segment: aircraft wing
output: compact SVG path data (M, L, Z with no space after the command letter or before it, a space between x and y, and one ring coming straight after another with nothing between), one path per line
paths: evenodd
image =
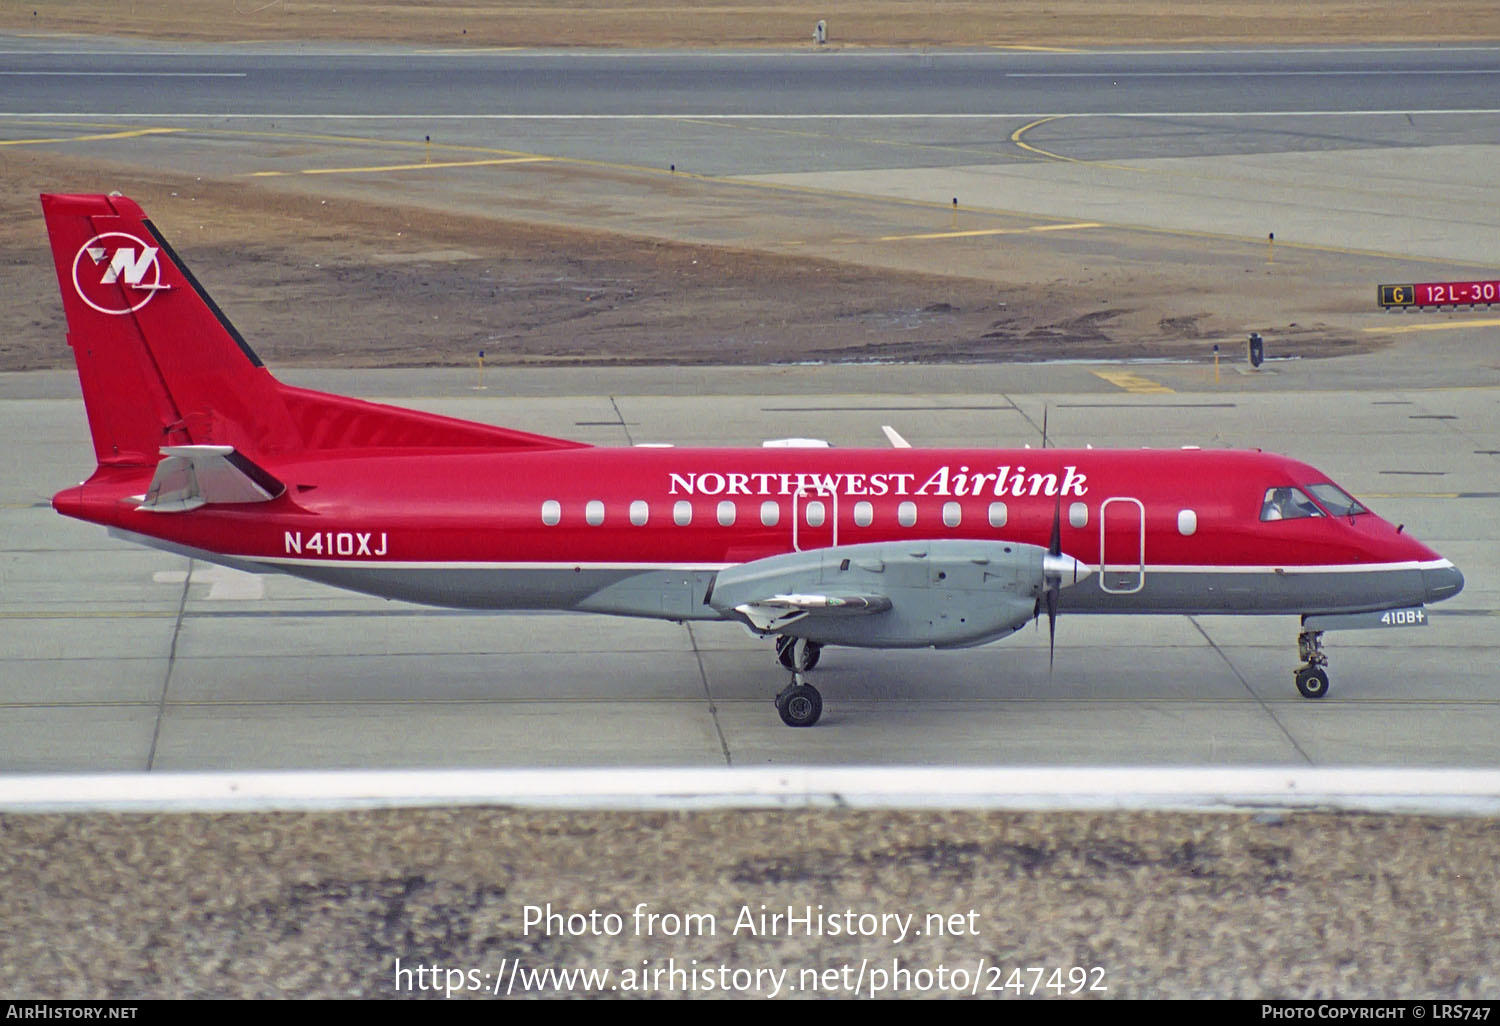
M809 616L834 617L869 615L889 611L892 607L891 599L883 595L842 593L838 594L780 594L734 606L735 611L741 613L759 631L772 631Z
M140 497L139 510L167 513L185 512L204 505L264 502L278 498L285 490L285 485L232 447L225 445L181 445L160 448L162 456L146 494Z

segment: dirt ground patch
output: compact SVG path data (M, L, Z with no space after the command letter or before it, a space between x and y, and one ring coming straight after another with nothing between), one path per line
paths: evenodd
M810 46L814 22L826 19L830 46L1081 46L1177 43L1444 41L1500 38L1500 8L1490 0L1446 0L1438 6L1383 0L1007 0L835 0L818 4L747 0L689 0L643 4L630 0L531 0L523 5L503 2L295 2L291 0L142 0L32 0L0 7L0 30L49 33L91 33L205 41L260 39L385 41L470 46Z
M483 350L487 363L608 364L766 364L812 362L961 362L1173 356L1204 357L1206 326L1194 317L1163 318L1143 308L1084 308L1054 283L1002 285L968 278L919 274L748 250L701 246L301 194L12 151L0 156L0 241L5 287L0 295L0 371L69 367L66 332L37 192L95 191L103 180L138 201L268 365L351 366L472 365ZM1369 344L1305 328L1282 332L1278 342L1286 354L1335 355Z

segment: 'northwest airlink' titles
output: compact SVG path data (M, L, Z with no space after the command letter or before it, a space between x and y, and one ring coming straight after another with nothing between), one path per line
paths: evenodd
M1028 472L1025 466L1000 465L992 471L972 470L964 464L955 469L943 464L918 485L919 474L904 472L827 474L771 472L669 472L669 492L673 495L776 495L813 494L878 497L887 495L960 497L969 496L1084 496L1087 492L1087 475L1078 472L1075 465L1064 466L1061 481L1056 473Z

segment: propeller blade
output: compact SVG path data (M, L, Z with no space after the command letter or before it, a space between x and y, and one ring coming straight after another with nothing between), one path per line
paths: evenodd
M1046 607L1049 623L1049 677L1052 671L1055 657L1055 633L1061 578L1060 574L1046 576ZM1048 549L1048 555L1055 557L1061 557L1061 495L1059 494L1056 501Z
M1060 527L1061 495L1058 495L1055 507L1048 550L1049 554L1055 556L1061 555Z
M1049 677L1053 669L1055 654L1055 639L1059 592L1059 583L1053 580L1048 586L1046 593L1046 602L1049 625Z

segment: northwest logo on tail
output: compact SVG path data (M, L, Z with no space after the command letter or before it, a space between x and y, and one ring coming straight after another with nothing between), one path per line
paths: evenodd
M98 235L85 242L74 257L71 278L78 294L88 306L102 313L120 315L137 311L152 299L156 293L171 288L162 284L158 249L127 233L111 232Z

